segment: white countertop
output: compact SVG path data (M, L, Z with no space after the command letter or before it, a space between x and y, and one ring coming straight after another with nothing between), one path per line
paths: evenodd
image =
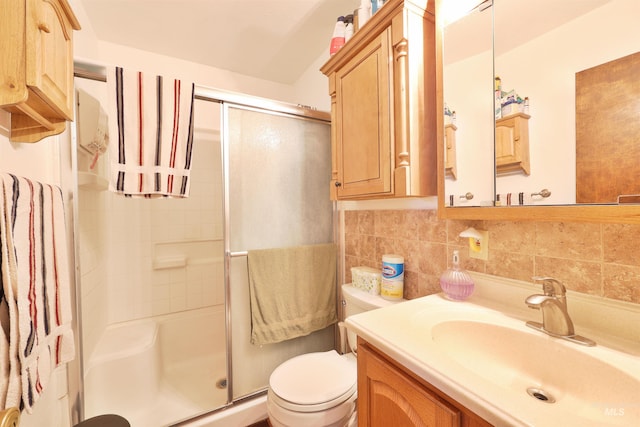
M401 364L448 395L496 426L540 426L579 425L583 426L620 425L640 425L640 305L567 292L567 303L577 334L596 340L598 346L587 347L554 338L525 326L525 320L541 321L541 312L527 307L523 300L529 295L542 292L539 285L472 273L477 289L466 302L449 301L441 294L427 296L349 317L345 322L348 328ZM442 340L435 338L437 325L447 322L468 321L475 325L497 325L517 339L498 343L499 349L478 352L477 346L454 354L444 351ZM546 379L537 379L526 365L510 371L494 361L502 357L511 358L511 353L528 352L526 360L536 360L536 351L544 347L544 353L570 354L563 359L576 358L576 365L570 360L561 360L558 366L563 372L554 372L554 366L536 368L545 372ZM594 359L608 372L618 373L632 395L616 396L616 385L589 369L589 361ZM552 404L538 401L525 393L527 381L532 385L550 388L558 400ZM555 375L564 378L560 386L553 381ZM597 383L597 389L589 388Z

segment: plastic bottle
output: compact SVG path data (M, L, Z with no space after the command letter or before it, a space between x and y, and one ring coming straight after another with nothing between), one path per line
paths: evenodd
M446 270L440 277L440 285L447 298L457 301L461 301L466 299L473 293L475 286L471 276L464 270L459 267L459 252L454 249L452 267Z
M358 29L362 28L365 24L371 17L371 2L368 0L361 0L360 6L357 10L358 18Z
M344 45L345 41L345 20L344 16L340 16L337 20L334 29L333 35L331 40L330 49L330 55L334 54Z
M385 2L385 0L371 0L372 10L372 15L376 13L384 4Z
M495 118L498 119L502 118L502 109L501 111L502 103L502 93L501 78L499 77L495 77L495 98L494 102L495 112Z
M354 33L354 26L353 22L354 16L351 14L345 17L345 24L346 22L345 29L345 43L349 41L353 35Z

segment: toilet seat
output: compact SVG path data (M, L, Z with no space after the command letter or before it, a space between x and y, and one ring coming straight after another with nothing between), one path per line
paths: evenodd
M350 399L357 392L357 370L354 358L350 358L339 355L334 349L330 351L305 354L295 357L283 363L274 370L270 378L270 397L275 405L297 412L317 412L332 408Z

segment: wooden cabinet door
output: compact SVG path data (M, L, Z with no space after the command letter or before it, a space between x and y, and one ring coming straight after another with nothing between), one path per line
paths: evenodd
M72 43L73 29L60 3L56 0L27 0L26 27L26 83L45 103L36 107L44 117L61 116L71 121L73 108L73 51ZM55 113L47 114L47 108L52 109Z
M366 346L358 344L358 427L411 427L430 426L434 427L461 426L461 416L460 411L438 398L423 386L400 370L387 362Z
M390 81L391 75L389 55L390 41L390 29L386 29L335 73L336 92L336 115L335 119L338 181L337 198L381 194L390 194L392 190L391 173L393 169L391 151L392 146L391 141L390 101L392 97Z

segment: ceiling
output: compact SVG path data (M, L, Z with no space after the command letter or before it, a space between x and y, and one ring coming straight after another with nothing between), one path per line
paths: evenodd
M350 13L359 5L360 0L79 0L82 5L99 40L128 46L190 61L258 78L286 84L293 84L302 73L328 49L336 18Z
M481 10L477 10L461 19L448 25L444 31L445 49L444 61L445 65L491 49L493 42L496 55L502 54L551 30L581 16L611 1L605 0L494 0L495 7ZM491 36L491 29L494 24L493 19L496 27L495 42Z
M190 61L266 80L292 85L328 48L337 16L349 14L360 4L360 0L78 0L83 6L98 39ZM508 50L525 40L587 12L611 0L503 0L498 3L497 24L509 37L501 38L501 46L495 46L500 50ZM448 47L445 61L449 63L487 49L492 40L478 35L490 33L492 14L489 10L477 14L471 19L465 19L448 26L445 35ZM526 26L525 22L536 22Z

